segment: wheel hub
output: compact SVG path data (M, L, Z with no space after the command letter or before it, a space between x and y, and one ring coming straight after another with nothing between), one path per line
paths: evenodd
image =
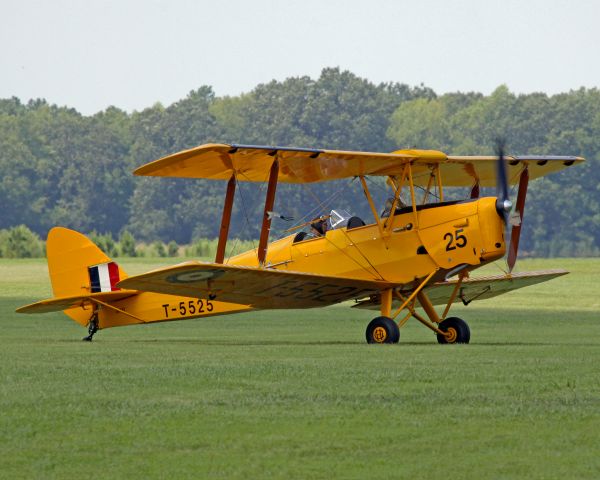
M384 327L378 326L373 331L373 338L376 342L380 343L384 343L387 338L387 332Z
M451 327L445 332L445 336L449 344L450 343L454 343L457 339L457 330Z

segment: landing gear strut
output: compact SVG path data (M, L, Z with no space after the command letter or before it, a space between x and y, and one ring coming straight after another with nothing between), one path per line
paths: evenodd
M99 328L98 315L98 311L94 311L88 325L88 336L85 337L81 340L91 342L94 335L98 330Z
M366 330L366 339L368 343L398 343L400 336L399 329L411 316L436 333L438 342L442 344L454 343L467 344L470 340L470 329L465 321L457 317L444 318L456 296L460 285L465 275L461 275L445 309L443 316L440 318L428 297L422 289L433 276L434 271L414 290L408 298L404 298L400 292L389 289L381 291L381 316L377 317L370 322ZM415 303L417 299L429 319L427 319L415 311ZM394 295L402 302L401 306L392 314L392 305ZM409 313L397 323L393 320L405 307Z

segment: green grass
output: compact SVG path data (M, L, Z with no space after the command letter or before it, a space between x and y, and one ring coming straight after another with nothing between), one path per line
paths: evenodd
M573 274L500 297L455 308L454 313L468 321L472 332L471 345L438 345L432 333L413 321L402 330L400 345L372 346L364 344L364 329L373 314L337 306L320 310L260 312L228 317L101 330L91 344L79 341L86 331L62 314L31 316L14 314L15 307L51 295L43 260L0 260L0 478L411 478L434 479L476 478L595 479L600 477L600 306L600 259L521 261L520 269L569 268ZM132 274L174 261L170 259L121 261Z

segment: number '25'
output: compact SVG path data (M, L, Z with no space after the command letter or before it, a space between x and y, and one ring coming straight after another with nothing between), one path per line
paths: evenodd
M448 241L446 247L446 251L454 250L458 247L459 248L464 248L467 244L467 239L465 235L462 235L463 229L456 229L453 236L453 234L449 232L445 234L443 238Z

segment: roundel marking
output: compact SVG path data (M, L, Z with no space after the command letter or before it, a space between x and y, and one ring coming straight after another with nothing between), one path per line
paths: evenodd
M223 270L200 270L196 271L189 271L176 274L169 276L166 280L171 283L193 283L205 280L213 279L219 277L225 273Z

